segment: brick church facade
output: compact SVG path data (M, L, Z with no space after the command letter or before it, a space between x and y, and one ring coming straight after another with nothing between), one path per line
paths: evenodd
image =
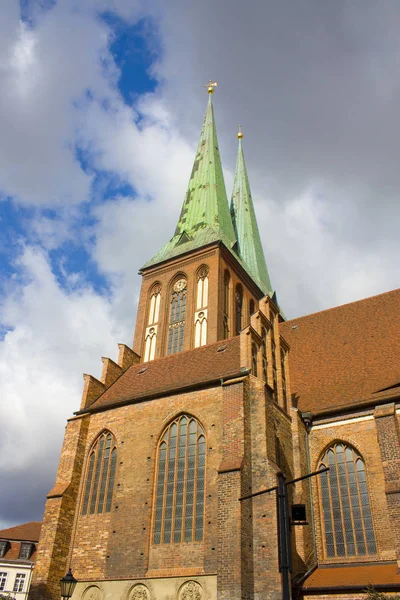
M274 492L239 502L239 498L276 485L278 471L291 480L328 466L330 471L290 486L289 504L305 504L308 524L291 527L292 595L298 598L362 598L368 585L389 593L400 592L400 290L286 322L269 278L255 216L243 154L241 134L231 207L227 200L215 127L210 86L209 101L186 197L173 238L141 269L142 283L133 348L120 343L118 362L104 357L101 381L85 374L81 407L68 421L55 485L48 495L30 597L53 600L60 597L60 579L70 567L78 581L73 600L276 600L282 598L282 581L278 557L276 496Z

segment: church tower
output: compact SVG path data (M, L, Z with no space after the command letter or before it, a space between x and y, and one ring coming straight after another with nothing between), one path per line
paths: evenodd
M239 147L234 186L230 211L228 203L221 163L212 102L213 86L208 86L209 99L194 163L182 209L174 235L140 271L143 277L133 349L145 362L198 347L237 335L248 324L258 302L265 295L274 296L268 273L256 220L242 148L242 133L238 133Z
M243 153L241 130L232 199L229 207L221 165L212 100L214 85L210 82L207 108L190 179L174 235L141 269L142 282L133 347L120 344L118 362L104 356L101 380L86 374L80 409L69 419L55 485L48 495L32 590L31 599L54 600L59 597L59 580L70 567L79 582L72 599L99 600L240 600L244 598L281 598L281 580L278 567L275 498L267 496L240 504L238 499L275 482L276 470L284 467L289 475L293 468L289 397L288 346L278 330L283 319L270 282L257 224Z

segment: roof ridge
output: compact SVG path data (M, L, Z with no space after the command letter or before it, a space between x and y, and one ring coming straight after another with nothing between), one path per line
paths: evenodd
M395 292L400 292L400 288L396 288L385 292L362 298L361 299L348 302L324 309L290 319L286 320L285 325L289 324L300 319L304 319L318 314L325 313L343 308L351 305L358 304L380 297L389 295Z

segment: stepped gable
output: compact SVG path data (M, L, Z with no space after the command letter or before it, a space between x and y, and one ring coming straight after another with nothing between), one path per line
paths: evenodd
M281 324L281 333L290 345L290 371L292 392L299 402L299 408L303 411L310 411L315 414L324 410L342 407L350 403L358 404L373 394L391 387L400 386L400 288L383 294L289 321Z
M28 541L37 542L39 539L42 523L40 522L28 522L28 523L5 529L0 530L0 539L14 540L19 541Z
M228 377L238 374L240 370L240 338L238 336L195 349L147 362L131 366L103 394L86 409L80 412L94 411L104 409L123 402L166 393L179 389L192 386L223 377Z

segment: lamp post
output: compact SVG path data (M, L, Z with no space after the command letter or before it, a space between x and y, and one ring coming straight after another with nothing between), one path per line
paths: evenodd
M291 600L291 595L290 574L292 569L291 560L291 540L290 529L292 525L296 525L307 524L304 522L291 521L289 514L288 491L287 486L292 485L298 482L321 474L330 470L328 466L319 470L286 482L286 476L281 472L277 473L278 485L272 487L240 498L239 501L241 501L274 491L277 491L277 519L278 541L279 570L282 574L282 600Z
M60 580L61 592L61 596L63 600L69 600L72 596L77 583L77 579L75 579L72 572L70 567L68 573Z

